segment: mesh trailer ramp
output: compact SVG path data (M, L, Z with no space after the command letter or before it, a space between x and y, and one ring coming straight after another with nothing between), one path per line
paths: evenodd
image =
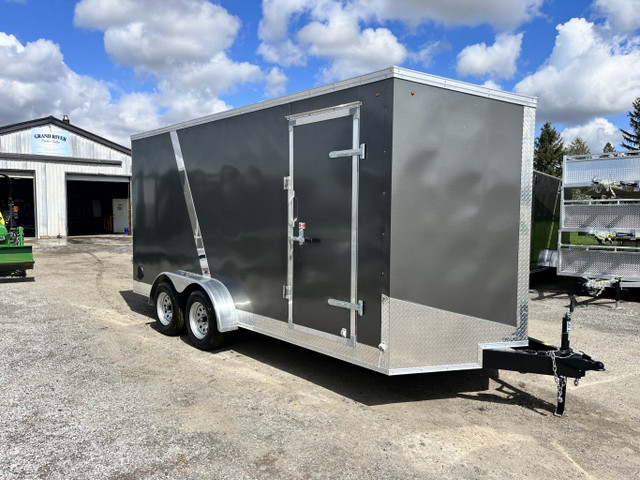
M592 155L565 156L563 162L563 178L561 218L558 252L558 274L583 278L586 288L597 296L607 287L616 287L618 302L621 287L640 287L640 151L630 152L615 152Z
M161 332L175 335L185 323L191 342L200 349L219 346L223 333L242 327L389 375L487 368L533 369L522 358L534 361L538 373L553 374L553 356L530 354L541 349L527 337L532 165L536 99L394 67L381 71L133 136L133 291L147 296L155 307ZM599 365L583 360L567 375L580 376ZM557 350L558 371L569 352ZM486 356L495 350L500 358Z

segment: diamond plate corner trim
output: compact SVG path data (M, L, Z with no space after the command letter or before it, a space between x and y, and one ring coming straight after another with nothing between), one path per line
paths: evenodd
M379 358L379 362L378 366L388 369L389 368L390 350L390 297L381 294L381 347L387 348L384 352L381 350Z
M530 257L531 214L532 202L533 158L535 134L535 108L524 106L523 119L522 158L521 179L520 216L518 262L517 313L517 328L512 340L525 340L528 336L528 297Z
M389 369L392 373L399 370L430 371L458 370L481 367L479 352L479 344L492 344L506 347L515 345L516 327L397 299L389 298L389 346L390 358Z
M388 374L389 356L389 349L382 351L381 349L359 343L354 347L342 342L337 341L311 333L296 329L291 329L286 321L282 321L244 311L238 310L239 327L244 328L306 348L351 363L383 373Z

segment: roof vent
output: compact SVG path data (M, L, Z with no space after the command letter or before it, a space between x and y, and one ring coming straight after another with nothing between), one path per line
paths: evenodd
M62 121L65 123L70 124L70 121L68 115L63 115Z

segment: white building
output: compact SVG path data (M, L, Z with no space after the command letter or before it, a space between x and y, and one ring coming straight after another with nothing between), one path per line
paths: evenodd
M6 174L13 178L13 197L18 209L18 224L24 226L28 236L45 237L108 233L124 233L130 231L130 197L131 153L130 149L70 124L66 115L63 121L51 116L43 118L0 127L0 174ZM0 210L5 211L8 194L8 181L0 176Z

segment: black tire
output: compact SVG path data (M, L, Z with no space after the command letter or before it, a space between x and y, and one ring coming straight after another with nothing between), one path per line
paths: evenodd
M200 290L195 290L190 294L185 309L186 327L192 345L201 350L210 350L221 345L223 338L223 334L218 331L215 312L210 300L206 294Z
M180 306L180 302L176 292L170 283L162 282L157 286L154 299L154 304L156 309L157 325L158 329L163 333L167 335L176 335L180 333L184 326L184 315Z

